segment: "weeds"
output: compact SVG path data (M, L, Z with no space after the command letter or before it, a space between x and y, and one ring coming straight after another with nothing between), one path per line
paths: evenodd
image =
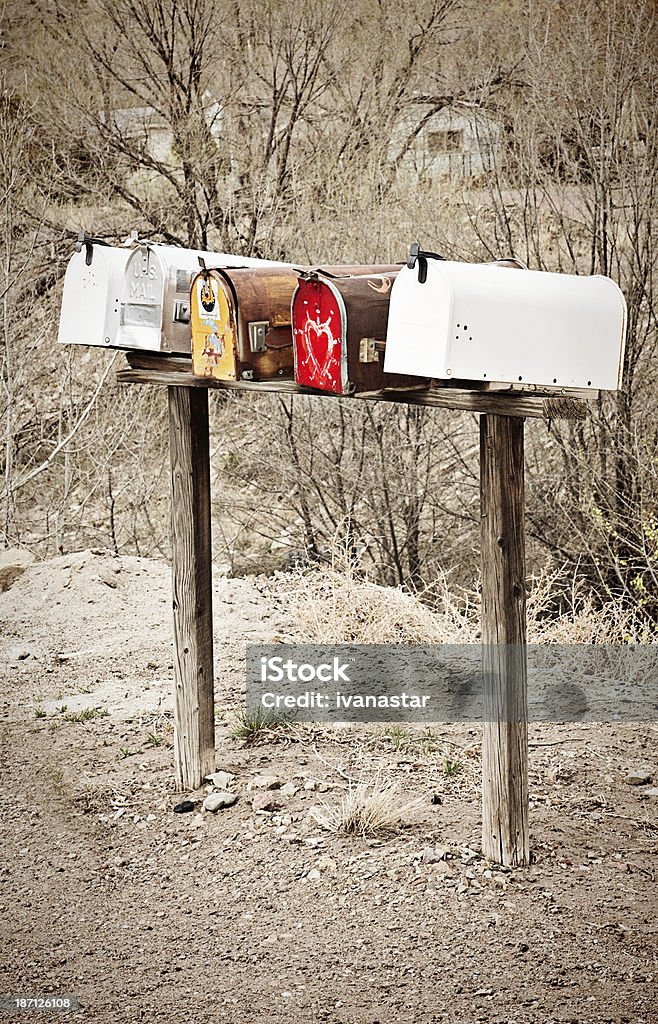
M396 750L402 750L406 751L413 740L404 726L398 724L385 729L385 734L389 739Z
M77 712L70 712L63 715L63 720L72 723L84 723L99 718L108 717L108 712L104 709L97 707L90 707Z
M370 746L387 749L391 746L400 753L428 757L436 751L437 745L437 738L430 728L426 727L420 733L401 724L395 724L373 734L371 739L365 741Z
M384 587L372 582L336 549L332 553L330 565L296 569L277 578L277 589L295 623L297 637L309 643L454 644L479 643L479 594L465 590L451 593L449 577L445 574L431 587L413 596L399 588ZM570 577L563 568L542 572L531 580L527 606L528 643L537 644L611 644L646 643L655 640L655 632L649 632L644 619L617 602L598 607L584 580Z
M64 787L64 773L62 768L53 766L49 766L44 769L44 773L57 791L62 792Z
M267 731L275 731L289 724L289 719L266 709L259 708L239 712L232 729L231 734L233 738L241 740L246 744L255 744Z
M396 833L402 826L404 818L416 809L420 803L419 799L401 801L399 786L394 783L383 783L376 777L372 782L362 782L351 785L339 805L333 806L323 803L312 809L311 813L320 826L334 833L359 836L363 838L372 838Z

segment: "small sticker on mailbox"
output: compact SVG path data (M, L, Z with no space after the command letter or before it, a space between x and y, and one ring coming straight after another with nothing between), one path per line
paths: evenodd
M217 285L211 278L207 278L202 281L201 287L198 289L199 305L199 313L202 318L206 315L210 314L217 313Z

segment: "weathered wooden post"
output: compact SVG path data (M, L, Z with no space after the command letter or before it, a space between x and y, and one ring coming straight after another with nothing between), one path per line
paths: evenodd
M169 386L171 494L172 587L174 631L175 736L175 767L177 788L194 790L215 767L212 595L212 572L208 394L207 389Z
M480 463L483 660L485 687L482 763L483 781L483 812L482 827L483 853L488 859L507 865L523 865L529 862L526 629L525 612L524 458L524 417L487 414L480 417Z

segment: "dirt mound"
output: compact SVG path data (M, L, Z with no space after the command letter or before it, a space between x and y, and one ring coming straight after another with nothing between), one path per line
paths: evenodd
M134 557L115 558L106 553L82 551L37 563L30 567L12 587L0 596L0 618L5 636L11 633L54 653L68 647L78 648L117 638L130 629L159 628L165 623L170 592L169 571L166 565L149 559Z
M0 670L10 686L14 682L29 690L32 701L47 712L65 697L69 713L100 707L122 717L156 708L169 710L173 703L171 575L168 565L151 559L127 556L115 557L106 552L82 551L31 565L11 588L0 595ZM243 658L245 639L271 640L277 627L268 599L252 581L218 578L214 581L213 604L216 643L218 664L237 665Z

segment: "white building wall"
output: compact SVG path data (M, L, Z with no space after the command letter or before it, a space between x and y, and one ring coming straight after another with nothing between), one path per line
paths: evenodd
M449 108L433 116L413 143L409 152L401 162L398 173L405 178L416 179L448 178L454 180L480 177L491 171L495 164L500 144L501 128L497 123L480 111L467 111ZM395 144L403 139L411 124L410 117L408 123L402 125L391 147L393 156Z

